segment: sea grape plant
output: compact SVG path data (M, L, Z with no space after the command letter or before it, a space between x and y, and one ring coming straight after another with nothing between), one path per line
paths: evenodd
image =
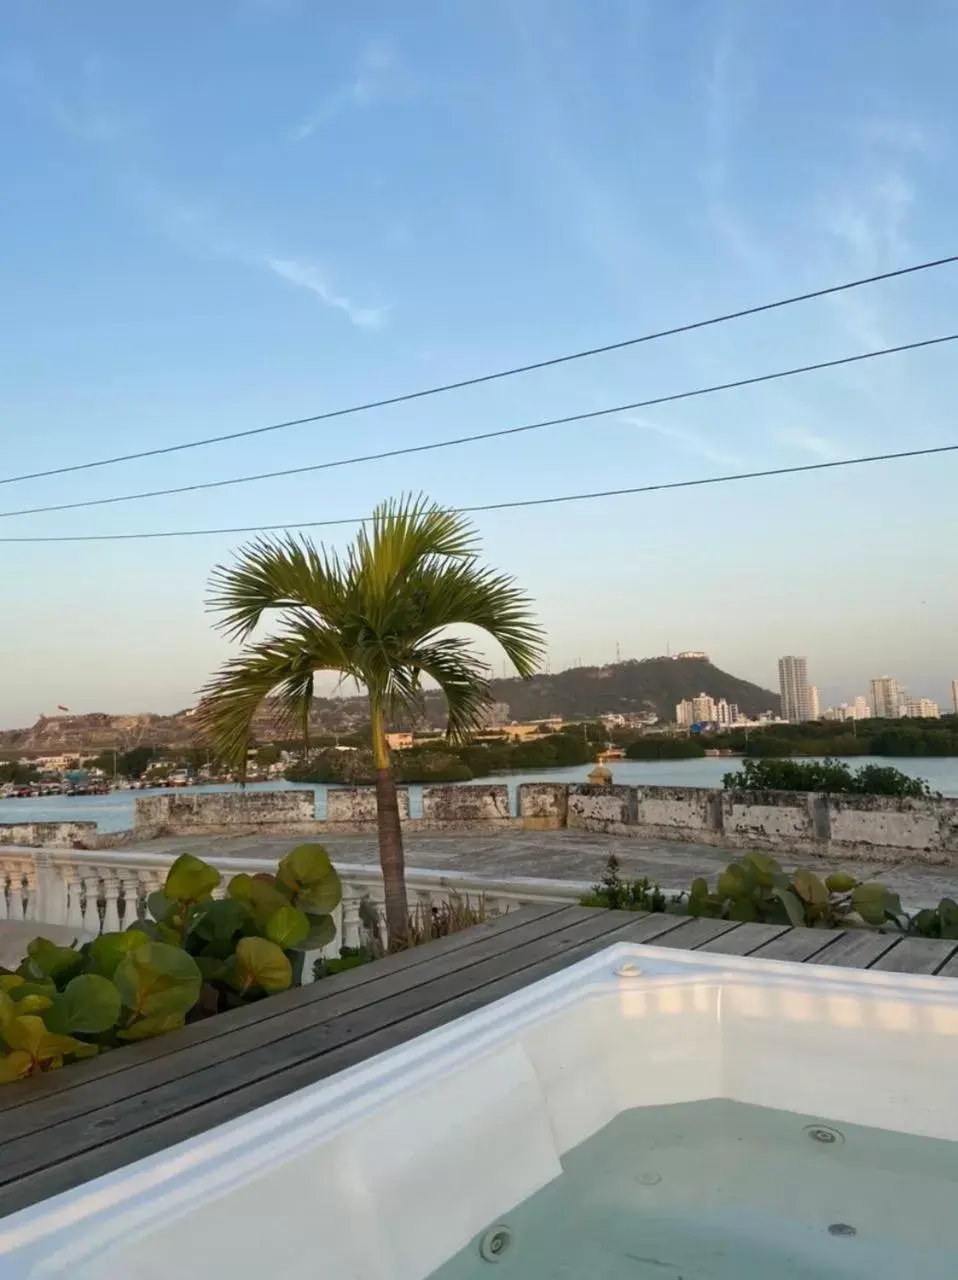
M129 1042L157 1036L204 1017L283 990L301 980L305 953L326 946L336 935L332 913L341 900L341 882L325 850L318 844L299 845L280 861L275 874L235 875L227 885L225 897L213 897L223 881L220 872L196 856L184 853L171 865L162 890L148 896L148 916L132 922L125 931L106 933L83 945L61 946L39 936L28 945L27 954L15 972L0 971L0 1083L42 1073Z

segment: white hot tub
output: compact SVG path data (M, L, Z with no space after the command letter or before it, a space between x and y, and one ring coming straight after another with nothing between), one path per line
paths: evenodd
M958 1274L958 984L951 980L758 961L621 944L453 1024L149 1159L0 1221L0 1275L6 1280L219 1280L278 1280L312 1276L341 1280L472 1279L642 1280L937 1276Z

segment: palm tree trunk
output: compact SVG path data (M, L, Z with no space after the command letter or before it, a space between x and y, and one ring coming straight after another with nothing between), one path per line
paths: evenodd
M408 908L404 872L404 850L396 787L390 765L385 720L376 698L370 696L374 766L376 771L377 816L380 862L384 884L385 910L389 944L393 946L405 939L408 928Z

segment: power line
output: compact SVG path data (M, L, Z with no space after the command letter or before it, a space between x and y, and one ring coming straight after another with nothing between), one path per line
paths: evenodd
M0 478L1 485L71 473L179 452L388 407L487 383L576 361L783 308L795 304L845 292L868 284L877 283L955 263L958 259L957 254L885 272L677 326L644 334L636 337L457 381L268 425L182 443L8 477Z
M958 443L941 446L746 472L687 480L530 499L516 500L453 508L457 513L470 514L542 506L721 484L763 478L820 471L873 463L958 452ZM101 542L278 532L293 529L309 529L361 524L371 519L369 515L360 517L268 525L111 534L0 537L1 544Z
M723 383L576 414L434 442L268 472L137 493L48 505L0 512L0 519L103 506L152 498L196 492L286 477L459 446L465 444L505 437L651 407L851 364L955 341L958 337L956 333Z

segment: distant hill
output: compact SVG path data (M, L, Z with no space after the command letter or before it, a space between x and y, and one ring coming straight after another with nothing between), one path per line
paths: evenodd
M509 703L512 720L533 721L557 714L567 720L607 714L634 714L653 711L663 720L673 720L676 703L702 693L737 704L743 714L753 716L765 711L780 712L780 695L719 669L706 658L656 658L632 660L600 667L578 667L547 675L539 675L528 681L516 679L494 680L491 685L494 700Z

